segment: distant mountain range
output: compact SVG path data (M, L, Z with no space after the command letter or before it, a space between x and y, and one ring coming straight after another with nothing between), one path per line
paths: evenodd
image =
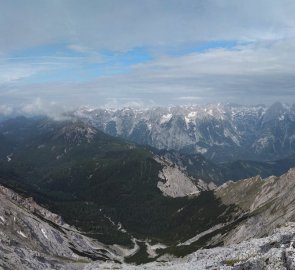
M96 127L110 135L123 138L140 144L153 146L158 149L174 150L190 154L202 154L208 159L219 162L242 160L248 160L265 161L285 158L295 153L295 105L289 106L278 102L268 107L263 105L255 106L224 105L220 104L214 105L200 105L163 108L139 109L126 108L118 110L96 109L82 106L79 110L70 113L70 115L89 122Z

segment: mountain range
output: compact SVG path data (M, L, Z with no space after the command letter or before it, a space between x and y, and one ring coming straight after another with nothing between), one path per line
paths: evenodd
M192 154L200 153L209 159L217 162L234 161L241 159L264 161L282 159L295 153L295 105L291 106L277 102L268 107L263 105L251 106L244 106L232 104L224 105L220 104L185 106L170 107L166 108L160 107L148 109L139 109L127 108L115 110L83 107L69 114L75 117L90 122L99 129L113 136L120 137L140 144L153 146L158 149L175 150L185 153Z

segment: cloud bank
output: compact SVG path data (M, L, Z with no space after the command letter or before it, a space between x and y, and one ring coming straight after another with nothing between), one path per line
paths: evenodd
M88 104L96 106L131 104L166 105L173 104L219 102L255 103L270 103L277 100L293 103L295 90L295 55L295 2L290 0L252 0L246 1L224 0L160 0L140 1L130 0L122 1L110 0L106 1L50 0L40 1L34 0L20 1L5 1L0 4L0 35L3 37L0 42L0 111L7 111L11 107L25 107L34 104L37 111L41 103L56 104L61 108Z

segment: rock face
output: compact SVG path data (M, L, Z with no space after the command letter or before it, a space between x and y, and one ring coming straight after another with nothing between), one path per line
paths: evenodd
M84 269L90 270L99 269L112 269L133 270L137 269L170 270L205 270L203 269L213 270L217 269L224 270L243 270L247 269L251 270L283 270L294 269L295 265L295 250L294 246L295 236L295 223L290 223L285 226L274 231L272 235L263 238L242 242L242 243L225 247L220 247L200 250L188 256L181 259L175 259L167 257L160 258L162 262L155 262L139 266L133 266L125 264L121 265L110 263L91 263L86 265Z
M200 179L195 179L192 177L187 175L185 168L183 168L174 163L169 159L162 156L155 156L155 160L163 166L163 169L160 171L159 176L160 181L159 181L157 186L162 192L166 196L172 197L174 198L178 197L193 196L197 196L202 191L208 190L212 190L217 187L213 182L207 183Z
M147 144L159 149L178 150L188 153L199 153L215 161L230 161L238 159L266 160L275 159L280 159L295 153L295 117L294 106L290 107L277 102L268 108L264 106L212 105L203 106L201 105L165 108L155 108L143 110L127 108L119 110L112 110L81 108L72 114L76 117L89 121L101 130L113 136L118 136L142 144Z
M82 269L82 263L90 262L93 260L104 261L108 260L117 261L122 260L123 256L119 248L113 247L108 247L94 240L84 236L74 228L63 222L61 218L35 203L32 199L23 197L12 191L0 185L0 269L40 269Z
M240 243L216 248L199 250L183 258L177 258L166 255L161 256L154 262L137 266L119 262L123 260L123 255L127 256L133 254L116 245L112 246L106 246L94 240L84 236L74 228L64 223L61 218L35 203L32 199L23 197L0 185L0 269L83 269L88 270L111 269L148 269L193 270L214 269L232 269L236 270L249 269L262 270L266 269L271 270L275 269L282 270L295 269L295 223L289 223L270 232L269 236L262 238L255 238ZM270 185L274 184L270 178L269 183L265 182L260 185L257 198L251 205L246 203L241 199L242 206L253 211L265 204L264 198ZM277 181L276 185L284 185L294 178L294 169ZM244 187L257 184L262 179L254 179L243 182ZM283 196L275 192L271 192L269 199L279 195L283 205L289 202L289 198L283 200ZM232 182L217 191L228 188Z
M235 243L269 234L273 229L284 224L289 221L293 221L295 217L295 207L294 203L295 193L295 168L291 169L285 174L279 177L271 177L264 179L256 177L236 182L229 182L218 188L214 193L226 204L231 204L233 203L237 205L249 214L249 218L242 223L229 233L224 241L226 244Z

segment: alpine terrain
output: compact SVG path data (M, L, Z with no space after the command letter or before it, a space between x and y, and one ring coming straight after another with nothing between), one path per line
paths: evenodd
M200 153L211 160L219 162L232 161L239 159L249 159L259 161L283 159L295 153L295 104L291 106L277 102L268 107L263 105L255 106L244 106L232 104L225 105L219 104L169 107L165 108L138 109L126 108L117 110L82 107L71 114L90 122L99 129L113 136L118 136L142 144L147 144L159 149L174 150L191 154Z
M110 268L129 269L144 267L148 269L214 269L242 269L255 266L259 269L272 269L277 265L291 269L293 257L292 240L295 232L291 223L295 217L293 206L295 185L295 169L289 169L295 160L291 158L270 162L242 161L217 164L198 154L189 154L146 147L120 138L108 135L97 129L92 123L76 118L60 121L56 121L46 117L25 118L19 117L3 121L0 125L0 176L1 190L0 227L2 243L0 265L6 269L18 268L31 269L106 269ZM246 175L244 180L227 181L230 176L235 176L238 164L243 168L239 175ZM247 178L250 171L256 175ZM259 170L266 178L259 176ZM277 176L272 175L275 170Z
M7 1L1 0L0 6L0 270L295 270L295 12L295 0L250 0L246 1L224 0L123 0L19 0Z

